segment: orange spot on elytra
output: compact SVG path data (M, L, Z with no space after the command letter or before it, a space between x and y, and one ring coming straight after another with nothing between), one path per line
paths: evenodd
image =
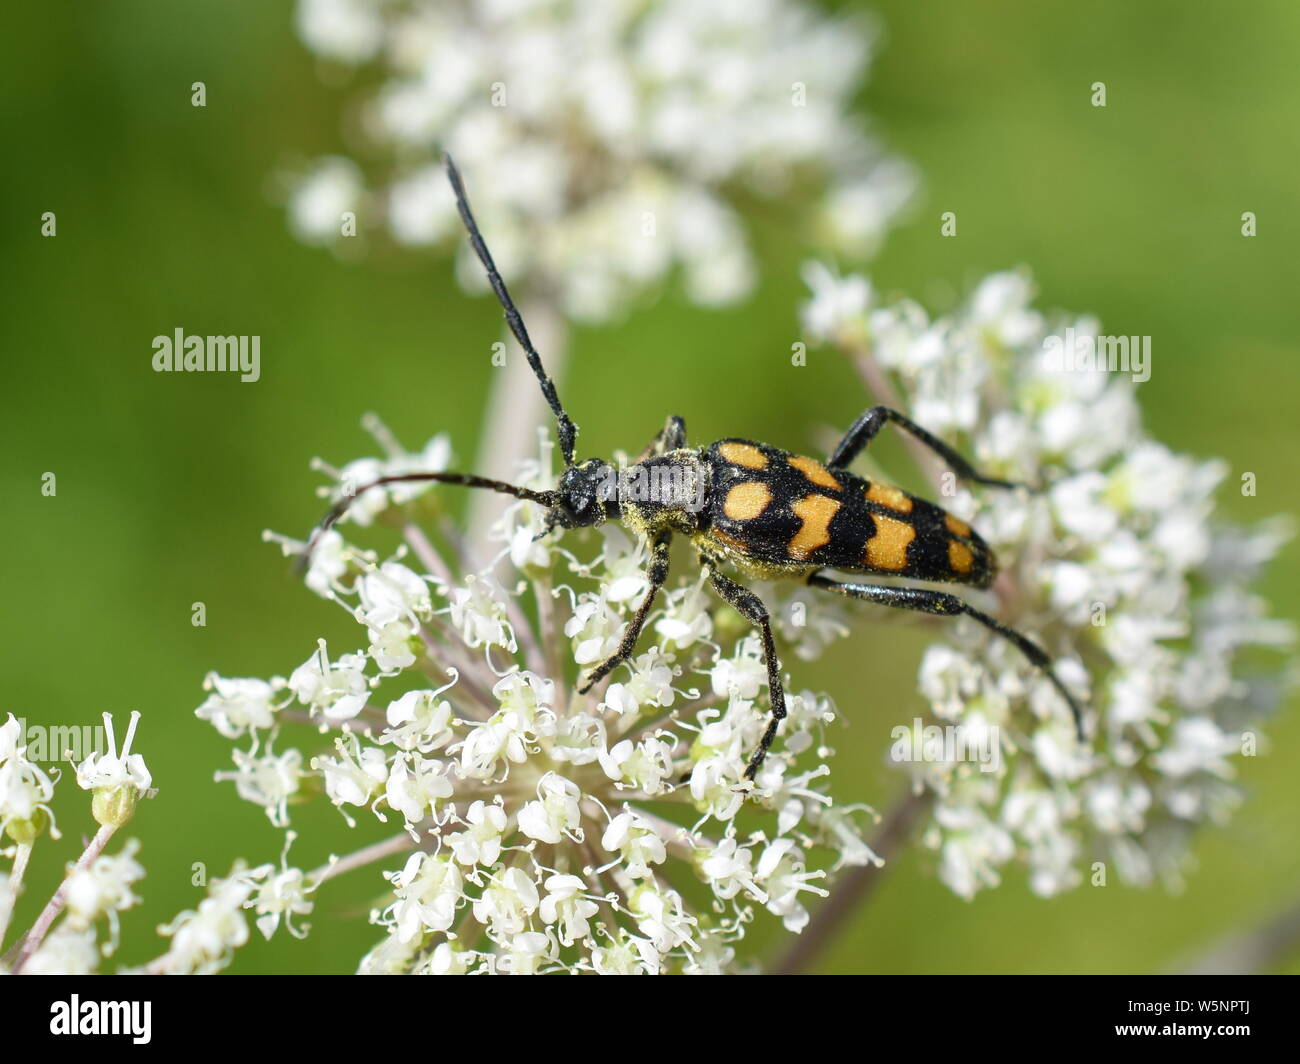
M789 465L797 469L811 482L817 485L840 491L841 485L822 463L810 457L792 456L787 459Z
M829 524L841 507L841 503L825 495L811 494L801 499L791 508L803 523L788 545L788 551L791 557L803 561L815 550L830 542Z
M953 571L962 574L968 574L971 570L973 563L973 554L966 545L957 540L950 540L948 548L949 564Z
M731 442L722 444L719 448L719 453L723 459L730 463L751 469L760 470L766 468L768 461L767 457L754 445L745 443Z
M724 503L723 509L725 516L733 520L741 521L753 519L760 515L770 502L772 497L770 489L766 484L756 481L748 481L733 486L729 491Z
M873 515L876 528L875 534L866 542L866 562L870 568L885 571L900 571L907 567L907 548L917 535L911 524L881 515Z
M901 513L910 513L913 508L913 500L901 490L891 485L877 482L872 482L866 493L866 497L869 501Z

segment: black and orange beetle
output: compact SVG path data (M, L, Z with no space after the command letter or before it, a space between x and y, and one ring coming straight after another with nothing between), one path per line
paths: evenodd
M1080 740L1085 739L1081 706L1056 675L1046 653L1023 635L952 594L930 589L835 580L822 574L826 570L990 587L998 569L992 551L969 525L932 503L893 487L857 476L846 469L887 422L895 423L945 460L959 479L1002 488L1018 486L981 475L952 448L893 409L877 405L856 420L825 463L745 439L725 439L702 449L688 448L683 419L673 416L634 464L622 469L596 458L575 462L576 427L565 411L473 218L458 170L447 156L447 172L469 239L554 415L565 468L554 491L538 491L465 473L416 473L379 478L343 497L316 528L302 559L304 565L319 537L343 515L353 499L371 488L397 482L434 481L492 490L547 507L546 532L618 521L646 543L650 551L649 588L627 628L616 653L586 676L578 690L582 694L631 656L668 570L670 541L675 534L689 537L716 593L759 630L770 688L771 720L744 773L753 780L786 714L783 684L768 611L758 596L720 571L726 565L751 578L804 580L810 586L887 606L933 614L969 616L1015 645L1051 682L1070 708Z

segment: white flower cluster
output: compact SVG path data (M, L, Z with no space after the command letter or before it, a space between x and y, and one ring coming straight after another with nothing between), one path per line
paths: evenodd
M36 763L27 758L21 723L10 713L5 724L0 726L0 838L6 837L19 844L29 844L48 826L56 839L58 834L50 806L54 790L54 779Z
M1213 495L1227 474L1226 464L1175 454L1143 432L1134 383L1090 319L1051 320L1032 308L1032 284L1018 272L990 276L954 316L932 319L914 303L881 304L863 277L839 278L813 264L807 274L813 296L804 311L805 334L843 347L877 395L958 446L986 473L1043 490L966 489L940 474L934 497L982 531L1004 568L992 592L962 594L1038 640L1055 659L1059 676L1090 704L1090 743L1080 747L1061 699L1012 646L971 621L944 621L920 668L920 687L938 724L955 724L968 739L992 736L1003 748L999 771L938 759L907 766L937 797L928 839L939 851L941 878L963 897L999 882L1001 868L1015 859L1027 864L1033 889L1046 896L1079 884L1083 862L1103 861L1128 883L1178 882L1192 832L1201 821L1222 821L1237 802L1232 757L1255 753L1257 722L1278 704L1288 678L1254 659L1262 650L1289 654L1295 640L1291 625L1271 618L1252 586L1290 533L1276 518L1242 528L1216 515ZM1062 336L1093 358L1061 359Z
M403 826L381 855L399 859L386 873L392 900L372 916L386 937L359 965L363 972L706 972L734 968L735 947L760 905L796 932L809 920L802 899L822 893L825 871L809 867L811 849L838 866L876 861L860 834L870 812L830 802L824 731L835 715L828 698L806 691L788 695L790 714L749 798L741 776L768 719L767 684L758 641L735 617L724 620L695 578L666 592L635 658L585 695L576 694L570 677L611 655L645 588L644 551L611 526L599 537L533 541L544 516L532 502L514 505L495 531L503 547L494 567L453 580L431 534L404 523L406 546L387 561L339 542L333 555L346 563L321 594L345 607L361 628L358 650L335 654L322 641L286 680L208 678L209 696L197 712L230 738L248 737L252 748L235 754L237 791L284 825L291 805L321 790L350 823L360 809ZM292 721L317 727L314 756L281 747ZM552 485L547 444L524 472L520 481L537 489ZM586 562L569 551L585 543L600 549Z
M287 851L296 833L286 832L285 850L279 867L269 863L251 869L237 861L229 876L211 881L205 897L194 910L186 910L157 930L172 939L166 952L139 970L150 974L212 974L227 966L236 950L248 941L249 929L245 911L254 910L259 931L269 940L282 922L293 937L305 937L309 926L294 927L293 918L310 912L313 904L307 896L316 890L324 875L312 876L287 864Z
M152 796L152 776L142 756L131 749L140 715L134 712L119 752L111 716L104 714L108 751L90 753L76 769L77 785L92 792L91 808L100 828L77 861L68 864L63 880L31 928L13 942L0 963L0 974L96 974L119 948L119 914L142 902L133 888L146 874L137 858L140 842L129 838L115 855L104 852L116 831L131 819L140 797ZM241 862L226 879L214 880L197 910L184 912L158 930L172 939L166 952L144 966L124 970L137 973L199 974L217 971L227 964L234 950L248 941L248 925L243 910L254 910L258 928L268 939L283 921L291 934L301 937L307 929L293 925L293 918L311 911L308 897L328 873L329 865L311 878L286 864L287 848L295 835L288 831L280 867L268 863L250 870ZM35 842L48 829L53 839L59 839L48 805L57 779L26 757L21 724L11 713L0 729L0 825L13 845L0 853L15 858L11 872L0 876L0 947L4 942ZM247 685L225 685L223 689L233 703L251 704L259 694ZM107 924L108 936L101 936L100 922Z
M476 209L501 270L508 279L525 278L555 296L567 317L595 321L617 316L635 296L680 266L688 296L704 306L732 302L750 291L755 270L740 218L726 196L740 189L765 199L796 198L811 204L821 244L869 255L914 185L910 168L883 152L848 113L869 63L875 32L860 19L824 18L803 0L665 0L648 6L640 0L299 0L297 24L306 47L331 64L378 67L380 84L361 106L359 127L389 160L386 175L366 175L356 163L339 155L320 159L299 179L290 204L290 222L300 238L313 243L338 242L347 211L409 245L446 244L461 231L436 149L450 150L469 178ZM481 289L481 272L466 257L461 277Z
M90 753L76 769L77 785L92 792L92 809L101 828L78 862L67 865L65 879L33 928L14 942L0 967L0 971L16 974L87 974L99 971L103 959L114 954L119 943L118 914L140 903L132 887L145 873L135 857L140 843L131 838L115 856L102 853L115 830L129 819L139 798L150 793L151 775L140 754L130 752L139 714L134 712L119 755L110 714L103 714L109 747L106 753ZM0 732L0 843L6 838L14 845L0 852L15 859L12 872L0 879L0 945L3 945L33 848L48 829L51 839L60 839L50 808L59 771L48 772L27 756L22 723L10 713ZM102 918L107 924L109 935L100 942L98 923Z

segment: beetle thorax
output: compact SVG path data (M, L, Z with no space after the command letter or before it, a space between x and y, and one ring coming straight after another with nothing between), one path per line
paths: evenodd
M709 471L698 451L685 449L649 458L618 471L617 498L622 518L631 527L642 534L667 529L692 531L700 527L702 513L708 503Z

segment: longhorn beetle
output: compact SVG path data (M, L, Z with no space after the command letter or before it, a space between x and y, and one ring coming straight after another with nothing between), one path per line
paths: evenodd
M668 576L670 540L675 533L689 538L715 592L760 632L768 677L771 717L743 775L753 781L788 710L768 611L758 596L720 571L725 565L753 579L801 579L812 587L891 607L939 615L970 617L1013 644L1049 680L1069 706L1080 741L1085 739L1082 709L1052 669L1048 654L1024 636L952 594L937 590L830 579L823 570L902 577L988 588L996 576L996 559L982 538L966 523L932 503L894 487L849 473L848 467L886 423L894 423L938 455L964 480L1003 489L1018 485L982 475L951 447L896 411L880 405L867 410L851 426L825 463L742 438L723 439L702 449L688 448L684 421L674 415L632 466L621 471L597 457L575 462L576 426L566 413L475 222L460 175L450 156L445 157L447 174L470 241L555 418L564 468L555 490L537 491L468 473L415 473L382 477L348 494L322 519L303 552L304 566L320 536L341 518L354 498L373 488L398 482L431 481L488 489L547 507L544 532L619 521L649 547L648 588L615 653L587 675L578 690L584 693L632 655L656 597Z

